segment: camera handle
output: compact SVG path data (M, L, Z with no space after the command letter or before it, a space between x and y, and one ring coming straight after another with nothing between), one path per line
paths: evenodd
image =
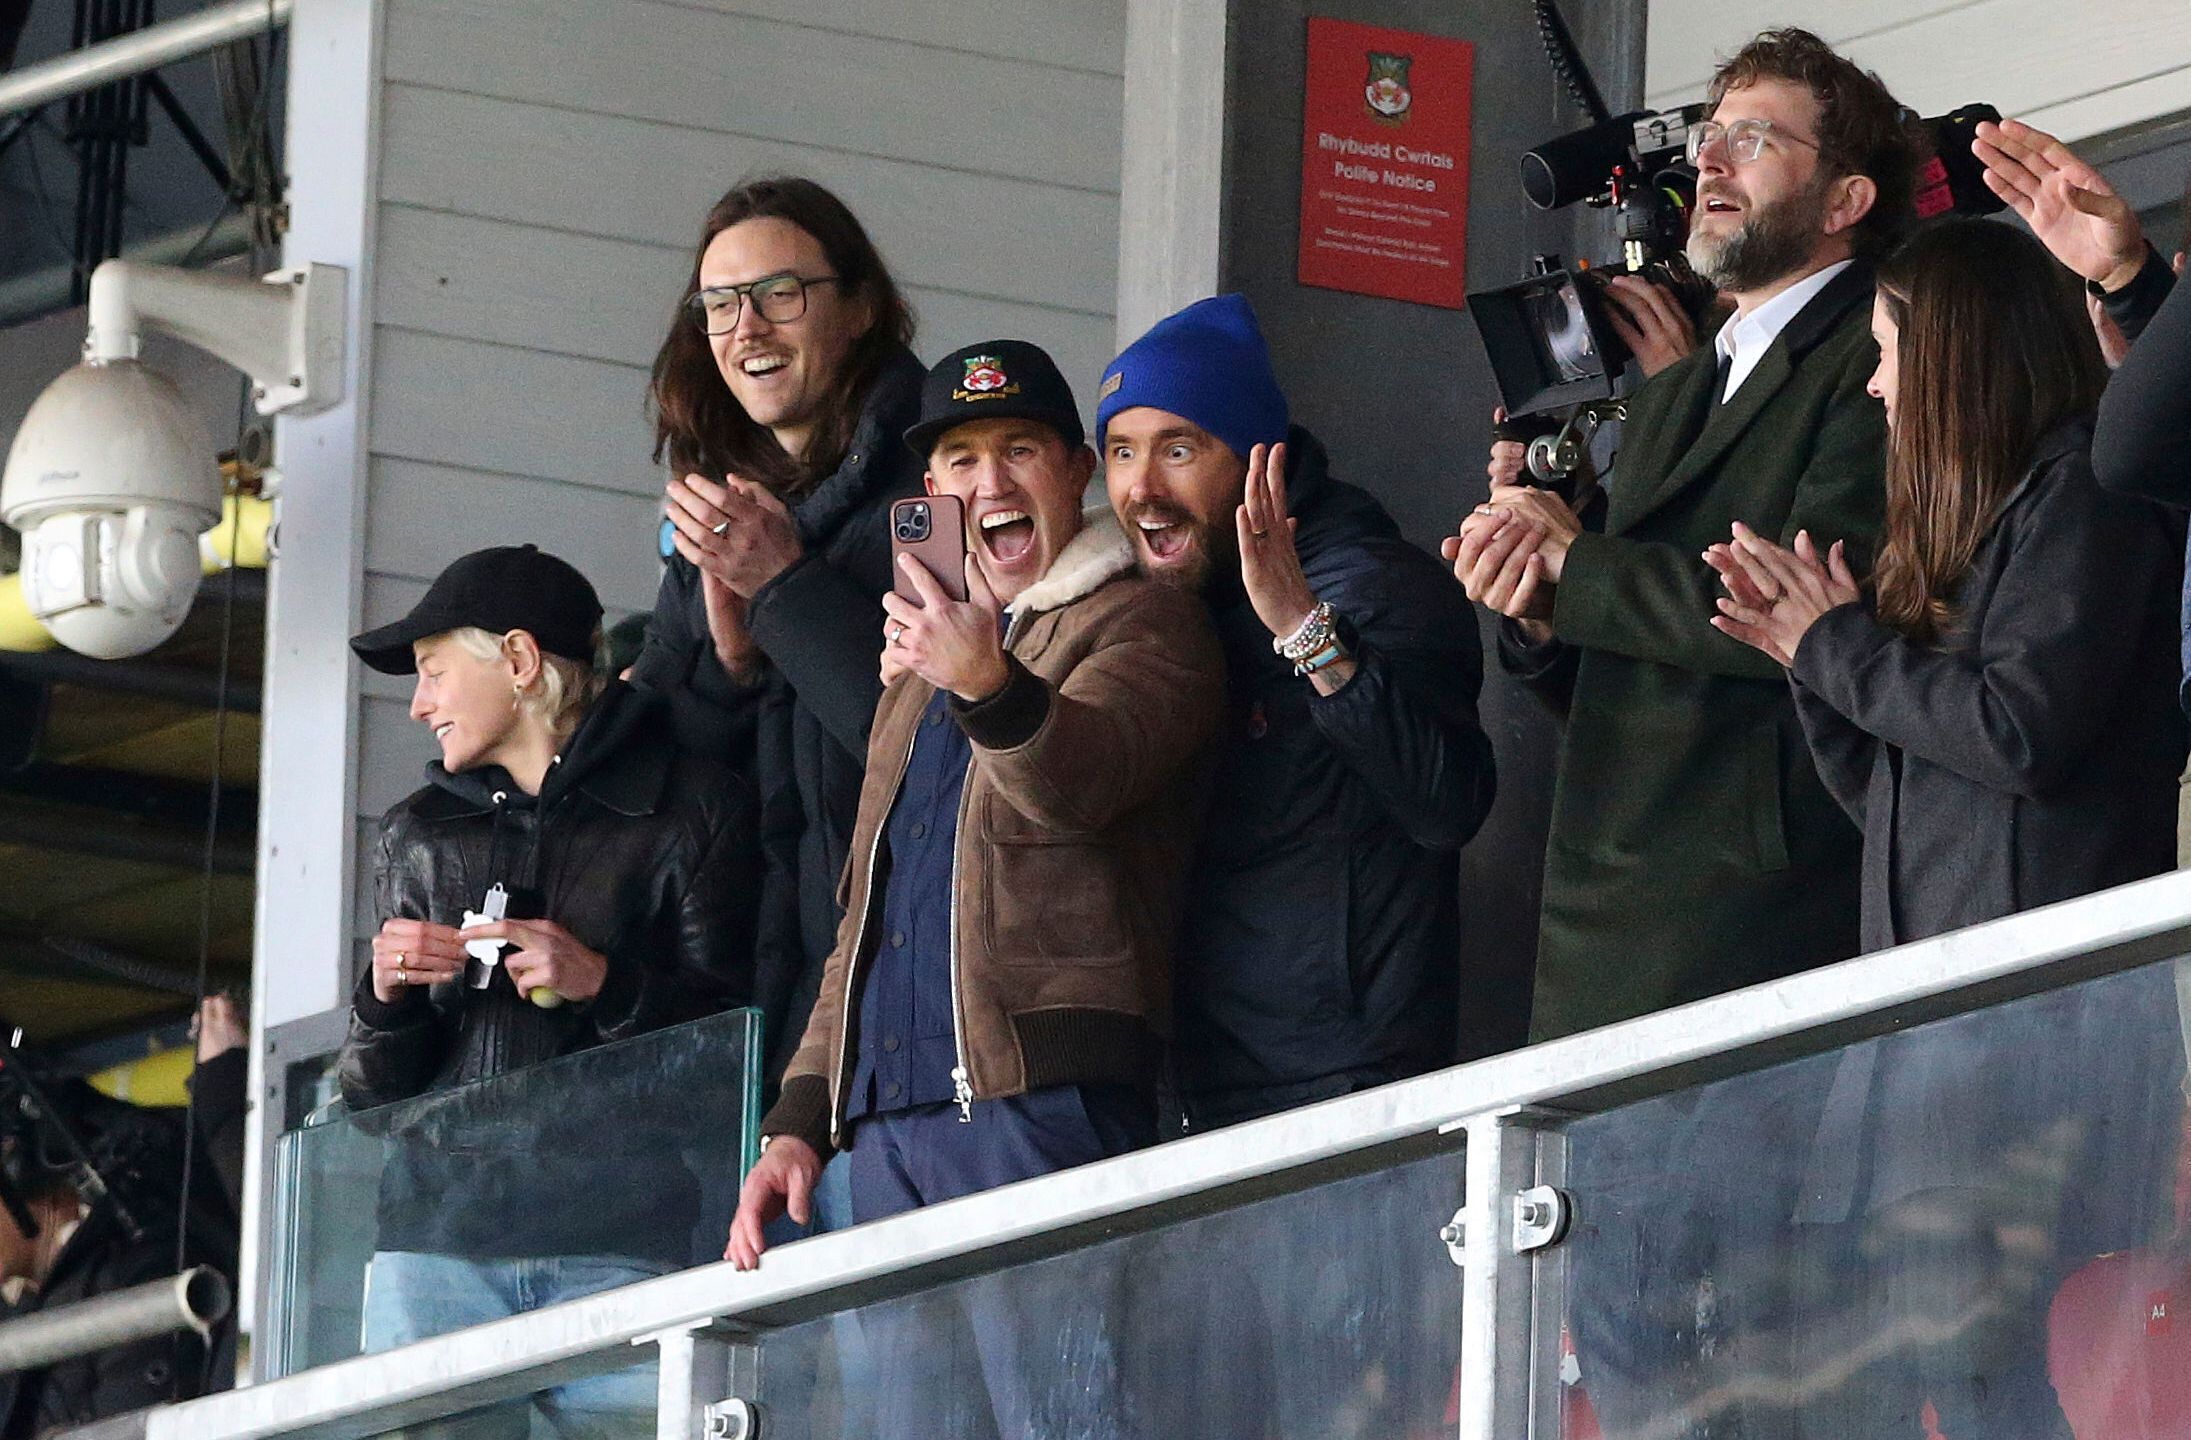
M1607 418L1625 418L1624 403L1616 399L1580 405L1556 433L1538 436L1529 443L1525 466L1538 484L1558 486L1571 479L1588 458L1591 442Z

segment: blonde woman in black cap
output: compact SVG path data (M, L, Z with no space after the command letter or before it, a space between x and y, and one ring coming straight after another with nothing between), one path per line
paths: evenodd
M376 934L339 1065L343 1097L356 1110L446 1090L746 1003L752 991L752 936L759 879L754 803L747 785L717 763L679 751L662 705L605 676L597 660L602 610L590 584L565 562L525 545L480 551L453 562L406 617L351 641L372 669L416 676L410 715L433 732L442 757L427 767L427 784L383 817L375 861ZM397 1133L381 1183L379 1231L367 1286L363 1344L373 1351L662 1273L686 1264L700 1196L690 1171L625 1134L585 1147L484 1144L444 1122ZM577 1382L534 1397L556 1431L581 1434L653 1406L653 1379L621 1373Z

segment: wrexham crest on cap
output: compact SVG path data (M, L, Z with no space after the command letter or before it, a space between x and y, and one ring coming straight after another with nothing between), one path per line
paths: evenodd
M998 356L976 355L965 358L962 385L953 391L953 399L960 402L999 398L1020 393L1020 387L1009 379Z
M1367 108L1373 118L1384 124L1397 125L1404 121L1412 105L1409 76L1412 60L1411 56L1367 51L1368 73L1364 91Z

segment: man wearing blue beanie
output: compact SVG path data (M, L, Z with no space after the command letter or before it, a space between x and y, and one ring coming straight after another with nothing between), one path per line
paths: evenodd
M1464 593L1441 564L1403 540L1390 516L1369 494L1330 475L1323 446L1290 418L1254 313L1242 296L1205 299L1160 322L1105 369L1096 413L1109 497L1150 575L1199 591L1209 602L1227 660L1229 706L1210 818L1195 861L1175 978L1179 1122L1192 1131L1232 1123L1453 1063L1459 1000L1457 851L1478 829L1494 797L1493 757L1474 705L1482 676L1477 627ZM1490 1036L1468 1034L1461 1047L1476 1054L1493 1047Z

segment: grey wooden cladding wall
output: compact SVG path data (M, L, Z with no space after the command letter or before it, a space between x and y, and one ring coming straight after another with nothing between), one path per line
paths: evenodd
M688 272L690 250L557 232L546 237L537 227L383 204L376 309L382 324L422 333L644 368L651 364ZM1107 352L1109 313L1006 298L1014 292L976 292L929 286L907 279L902 286L920 318L922 349L932 353L995 334L1010 333L1068 348L1097 335ZM1091 390L1106 352L1075 371L1062 353L1059 363ZM1010 238L981 240L1009 255Z
M652 547L661 484L643 414L647 369L678 299L706 205L741 176L772 171L808 174L837 190L863 219L917 309L924 356L991 335L1025 336L1048 346L1088 399L1113 343L1125 0L614 0L556 8L515 0L387 0L379 124L365 599L367 625L402 614L449 559L488 544L531 541L574 560L594 581L613 619L650 605L658 573ZM358 787L361 935L369 932L370 818L416 786L431 743L407 717L409 681L368 674L362 685Z
M1011 175L1085 188L1115 189L1119 155L1118 75L976 54L649 0L559 6L548 24L535 0L395 0L389 7L385 78L904 160L986 174ZM935 0L900 5L923 13L940 7Z
M1110 314L1114 304L1117 163L1071 187L935 167L405 85L390 85L386 91L383 201L664 248L680 257L671 286L680 282L705 209L737 176L774 170L809 175L836 190L854 206L902 282L922 287L1018 298L1085 313ZM514 167L481 163L484 156L524 152L530 146L552 160ZM646 167L629 164L638 153L649 157Z

